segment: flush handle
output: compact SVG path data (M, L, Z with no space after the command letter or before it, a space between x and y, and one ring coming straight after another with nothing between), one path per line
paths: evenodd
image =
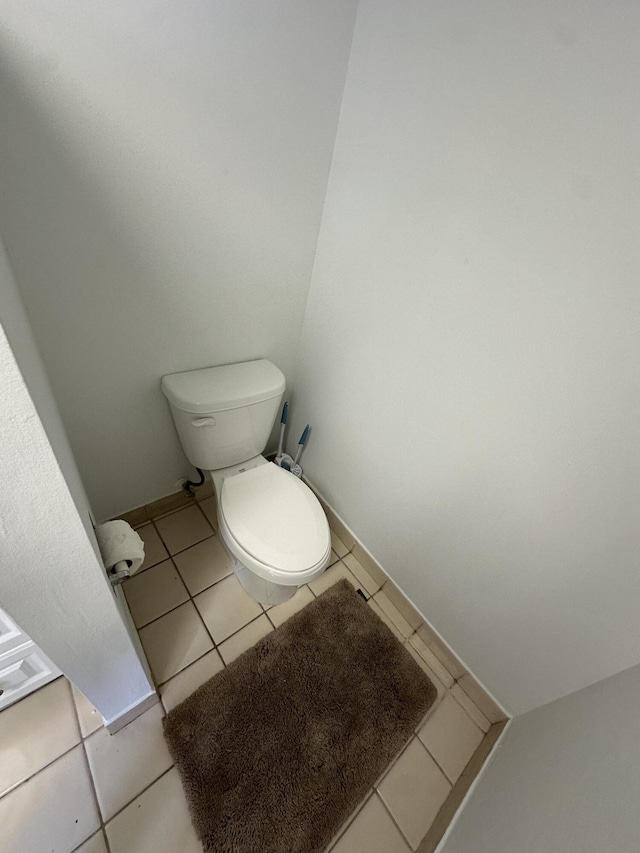
M215 418L211 417L201 418L192 420L191 425L198 428L208 426L215 426L216 422Z

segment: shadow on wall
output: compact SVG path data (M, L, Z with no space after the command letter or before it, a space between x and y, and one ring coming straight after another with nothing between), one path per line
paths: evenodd
M275 199L261 165L239 158L223 168L203 147L215 117L201 115L201 127L193 124L194 113L180 108L177 91L153 100L163 87L114 67L114 79L122 84L108 93L98 87L106 69L88 66L86 81L72 64L24 52L6 39L0 57L2 124L0 131L0 187L4 199L0 228L96 517L103 518L175 491L175 480L193 471L182 454L158 380L164 373L258 357L270 357L289 374L310 276L311 250L292 234L297 199Z

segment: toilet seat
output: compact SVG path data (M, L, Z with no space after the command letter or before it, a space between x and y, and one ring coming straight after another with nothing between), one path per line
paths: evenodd
M218 518L223 537L232 553L244 564L262 578L285 585L300 585L314 578L322 572L329 558L331 547L329 527L321 505L311 490L299 478L270 462L225 478L219 495Z

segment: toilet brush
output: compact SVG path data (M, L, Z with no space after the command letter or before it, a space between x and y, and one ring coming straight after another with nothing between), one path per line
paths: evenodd
M282 466L283 456L283 452L284 436L288 413L288 402L285 402L282 411L278 451L274 461L277 465Z
M278 451L274 460L275 464L290 472L294 464L294 461L291 456L283 452L284 436L288 413L288 402L285 402L282 411L280 433Z
M309 434L310 426L307 424L299 441L295 459L291 460L292 463L288 469L299 479L302 475L302 469L299 463L300 458Z

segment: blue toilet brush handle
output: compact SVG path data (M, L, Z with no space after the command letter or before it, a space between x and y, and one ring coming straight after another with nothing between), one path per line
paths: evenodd
M285 427L287 422L288 410L288 402L285 402L283 408L281 418L281 424L279 441L278 452L277 456L279 457L282 456L284 439Z
M310 427L311 426L307 424L303 432L298 445L298 449L294 460L294 464L297 464L301 455L304 446L307 440L309 432Z

